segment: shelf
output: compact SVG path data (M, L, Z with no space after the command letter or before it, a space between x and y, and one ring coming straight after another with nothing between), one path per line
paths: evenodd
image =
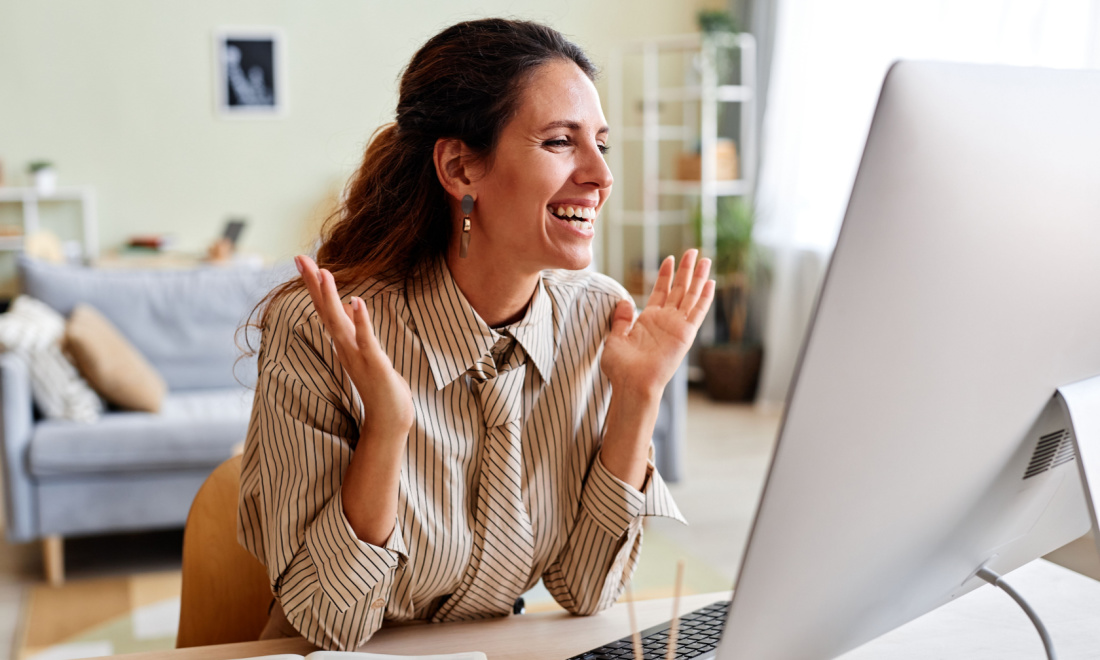
M27 200L44 201L83 201L88 194L88 189L77 187L65 187L59 188L51 195L40 195L34 187L0 187L0 202L22 202Z
M659 194L668 195L701 195L701 183L697 181L660 180L657 187ZM724 180L716 181L714 185L714 194L718 196L738 196L748 194L750 187L746 181L740 180Z
M82 240L82 250L84 259L89 260L98 254L96 200L95 189L90 186L79 186L59 187L49 195L43 195L35 187L0 187L0 203L21 205L21 224L16 226L27 236L32 236L40 231L40 205L56 202L76 202L80 204L80 213ZM24 249L25 243L23 236L2 236L0 240L0 251L15 251Z
M703 36L697 32L681 35L673 35L651 38L629 42L623 45L624 52L643 52L648 49L656 49L662 51L689 51L699 49L703 41ZM744 48L753 46L752 36L748 34L724 34L720 33L708 35L709 39L717 48Z
M24 244L24 240L22 236L0 236L0 251L4 252L11 251L19 251L23 249Z
M696 86L688 87L668 87L657 90L657 99L663 101L685 101L700 100L702 96L701 88ZM722 102L745 102L753 99L753 92L750 87L739 85L721 85L716 88L716 100Z
M687 224L690 220L690 216L687 210L662 210L655 213L657 225L678 225ZM621 218L613 220L614 224L622 226L646 226L650 224L647 220L647 214L643 211L624 211L621 212Z
M680 141L697 139L695 132L685 126L667 125L657 127L657 139L663 141ZM630 126L621 129L621 139L626 140L646 140L644 128L639 126Z

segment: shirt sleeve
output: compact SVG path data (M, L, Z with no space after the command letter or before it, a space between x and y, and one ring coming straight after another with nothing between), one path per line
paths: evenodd
M358 436L358 421L348 413L359 403L316 319L293 326L286 322L263 340L255 399L243 459L238 531L240 542L266 566L273 591L290 623L310 642L324 649L353 650L368 639L381 625L397 567L408 559L398 524L385 546L375 546L358 539L344 514L340 488Z
M643 533L642 523L645 516L669 517L686 523L661 477L650 461L642 492L616 477L605 467L597 452L582 490L577 518L562 552L543 575L544 584L559 604L572 613L582 615L592 614L611 606L619 597L633 574L640 551Z

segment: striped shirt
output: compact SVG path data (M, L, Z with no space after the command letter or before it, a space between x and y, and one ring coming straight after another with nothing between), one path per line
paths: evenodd
M387 620L452 620L441 606L462 584L473 551L486 549L475 533L475 512L486 433L485 421L470 373L504 337L511 337L526 362L520 401L522 502L529 515L534 551L515 597L541 580L559 604L574 614L592 614L613 604L632 574L642 542L642 517L657 515L683 519L659 474L650 466L642 492L614 477L597 457L612 391L598 364L616 303L628 294L603 274L545 270L522 320L502 329L489 328L470 306L442 263L434 276L408 286L372 281L340 291L344 300L357 295L365 301L378 341L411 387L415 416L401 469L395 529L381 547L359 541L342 511L341 482L360 434L363 406L304 290L283 297L269 312L259 351L259 377L243 462L238 527L239 541L267 567L272 589L290 622L309 642L326 649L355 650Z

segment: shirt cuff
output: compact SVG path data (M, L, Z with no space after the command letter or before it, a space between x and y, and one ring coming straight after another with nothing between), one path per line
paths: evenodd
M306 531L305 544L315 567L321 589L341 612L364 598L374 586L380 583L399 565L403 566L407 560L407 551L397 522L387 544L382 547L360 541L343 513L342 494L339 488Z
M644 491L640 491L614 476L604 465L597 453L581 496L581 505L592 517L599 526L614 536L620 536L626 532L631 522L640 516L661 516L670 517L686 523L661 477L651 462L647 465L647 475L643 485Z

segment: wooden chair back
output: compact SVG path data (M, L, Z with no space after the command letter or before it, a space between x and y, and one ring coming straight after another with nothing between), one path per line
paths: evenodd
M180 621L176 647L181 648L257 640L267 621L269 606L272 600L266 569L238 543L236 529L237 506L240 487L241 456L237 455L222 463L207 479L194 499L186 522L183 543L182 582Z

